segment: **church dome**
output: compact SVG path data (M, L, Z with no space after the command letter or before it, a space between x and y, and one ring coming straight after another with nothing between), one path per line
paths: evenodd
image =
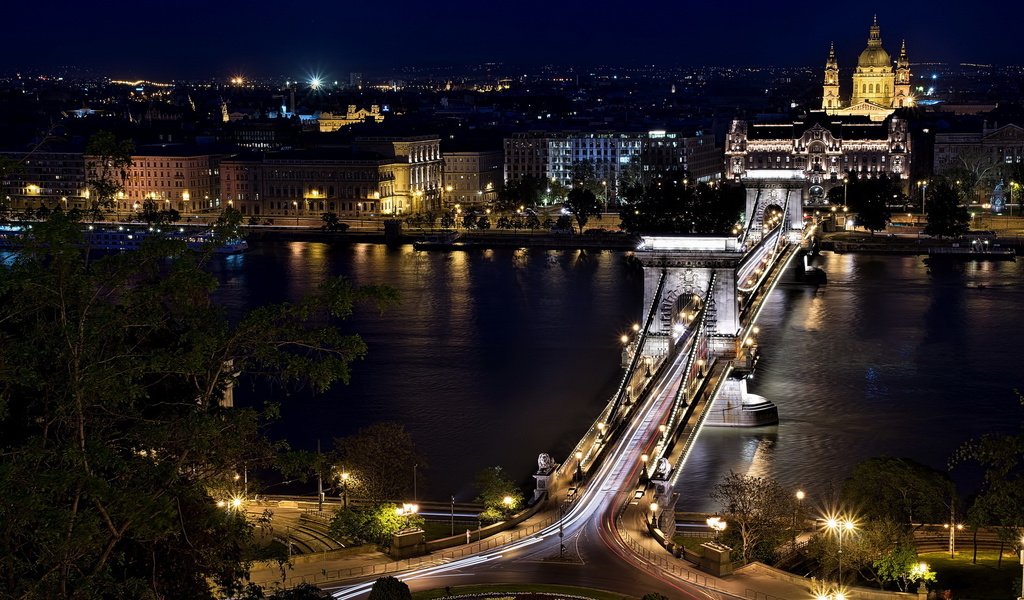
M858 67L863 68L867 68L892 67L892 59L886 50L879 45L869 45L860 55L858 61Z

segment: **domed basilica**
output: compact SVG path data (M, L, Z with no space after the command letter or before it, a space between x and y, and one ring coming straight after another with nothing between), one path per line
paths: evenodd
M852 93L847 103L840 97L839 70L834 45L830 49L825 71L822 107L828 114L840 116L866 116L875 121L882 121L898 108L913 106L914 102L910 85L910 68L904 41L894 68L892 58L882 45L879 25L876 16L869 32L868 44L859 57L852 83Z

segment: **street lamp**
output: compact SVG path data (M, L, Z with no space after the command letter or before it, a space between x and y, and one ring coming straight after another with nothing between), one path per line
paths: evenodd
M651 524L654 525L656 524L656 514L658 510L659 506L656 502L652 502L649 506L650 512L651 512L650 519Z
M577 483L582 480L582 467L583 451L578 451L574 454L577 461L577 468L574 477Z
M1021 543L1022 548L1021 551L1021 557L1020 562L1022 566L1022 570L1024 570L1024 538L1022 538ZM1024 577L1022 577L1021 592L1021 597L1017 600L1024 600ZM1021 573L1024 574L1024 572Z
M395 509L396 514L399 516L405 516L406 520L405 527L407 530L410 526L410 517L418 512L418 505L413 503L405 503L400 507Z
M925 211L925 204L926 192L928 185L928 180L918 180L918 185L921 190L921 196L922 206L921 213L923 218Z
M341 474L341 478L343 486L343 507L347 509L347 494L348 482L351 474L344 470Z
M510 496L506 495L502 500L502 503L507 514L511 513L514 503L514 499Z
M801 511L802 507L802 503L806 496L805 491L798 489L795 494L797 502L796 506L794 508L793 531L793 548L796 549L797 533L797 521L798 515Z
M724 531L727 527L727 523L720 517L714 516L716 517L710 517L706 519L706 523L711 529L715 531L715 541L717 542L719 539L722 531Z
M949 545L950 557L954 559L955 549L955 536L957 531L963 531L963 523L945 523L943 527L949 531Z
M646 454L641 454L642 470L642 478L647 478L647 463L650 457Z
M838 577L840 585L842 584L842 542L844 533L852 533L856 527L853 522L845 518L839 519L831 517L826 520L826 526L829 530L838 535L839 544L838 555Z

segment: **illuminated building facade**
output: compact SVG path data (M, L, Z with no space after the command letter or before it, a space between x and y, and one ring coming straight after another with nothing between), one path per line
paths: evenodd
M752 178L771 178L771 171L802 171L810 198L822 199L830 187L843 184L844 177L850 170L870 179L885 174L905 181L909 179L910 144L907 121L894 115L879 123L867 117L836 117L821 111L812 111L805 117L782 123L752 123L738 119L731 123L725 149L727 177L737 180Z
M639 165L642 171L664 170L685 172L695 180L714 180L721 174L721 150L715 145L713 136L701 133L691 136L665 131L643 132L533 132L519 133L505 140L505 181L528 176L538 177L567 186L571 185L571 172L573 163L586 162L593 164L596 178L607 183L609 197L614 199L619 181L625 170L632 165Z
M326 112L319 115L319 130L322 132L333 132L350 125L369 122L380 123L384 121L385 115L381 110L380 105L373 105L368 109L359 108L355 105L349 105L345 115L335 114Z
M839 116L865 116L875 121L882 121L899 108L912 106L915 102L911 94L910 67L904 42L894 68L892 59L882 44L879 25L876 17L869 31L868 46L861 52L852 80L852 92L848 103L841 98L839 72L834 46L830 48L824 76L822 107L828 114Z
M493 202L503 181L503 153L499 150L495 151L460 152L443 152L444 164L444 194L446 207L457 203L465 206Z
M43 207L53 209L59 206L69 209L76 208L83 209L87 207L89 193L86 185L85 166L82 152L35 151L31 152L0 152L1 157L17 162L18 167L5 175L4 179L0 181L0 199L5 210L21 211Z
M383 215L400 215L440 209L442 163L437 136L396 138L358 138L352 148L325 148L276 152L260 155L232 157L221 162L222 197L227 205L235 207L246 217L303 217L318 218L323 212L331 212L344 216Z
M153 202L157 210L175 209L184 215L206 212L220 207L219 165L223 155L200 147L172 144L161 144L137 147L124 182L124 189L115 200L114 210L119 214L138 213L146 202ZM94 178L98 172L98 162L95 157L85 156L85 168L88 178Z
M419 213L440 210L444 164L440 149L440 138L435 135L393 137L389 136L357 137L352 145L355 150L374 152L390 160L389 167L394 183L389 194L382 197L381 211L385 214Z

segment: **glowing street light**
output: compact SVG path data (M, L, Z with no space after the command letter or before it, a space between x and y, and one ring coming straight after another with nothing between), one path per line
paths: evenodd
M315 90L319 90L322 85L322 81L320 77L315 76L309 80L309 84L311 89Z
M839 544L838 555L838 577L840 585L842 584L842 542L844 533L851 534L856 528L855 523L848 519L844 518L829 517L826 522L826 528L838 535Z

